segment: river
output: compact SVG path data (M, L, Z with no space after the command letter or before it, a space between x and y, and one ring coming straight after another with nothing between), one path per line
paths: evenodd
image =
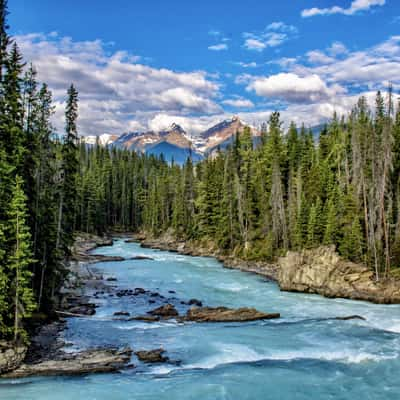
M276 284L256 275L223 268L214 258L185 256L174 253L142 248L137 243L125 243L123 239L117 239L113 246L100 248L94 251L102 254L129 257L140 255L152 257L154 260L136 260L100 263L95 266L106 277L116 277L118 288L143 288L158 292L183 312L188 308L180 303L196 297L209 306L254 307L262 311L281 313L281 319L246 323L221 323L211 324L164 322L114 321L112 317L115 311L127 311L134 315L142 314L161 304L163 300L155 298L156 303L150 305L148 296L121 297L105 295L95 299L99 306L94 317L69 319L64 339L70 344L69 351L104 345L129 346L136 350L164 348L173 364L144 365L133 356L132 361L137 367L114 374L102 374L77 377L33 378L0 381L0 400L51 400L194 399L198 400L225 399L239 400L250 399L292 400L357 399L400 399L400 305L380 305L341 299L328 299L315 295L280 292ZM363 316L367 320L336 320L328 318L355 314Z

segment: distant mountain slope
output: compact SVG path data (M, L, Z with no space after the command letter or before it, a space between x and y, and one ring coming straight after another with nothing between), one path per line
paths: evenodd
M242 132L247 125L241 121L238 117L234 117L229 120L225 120L221 122L200 134L200 136L205 142L203 151L206 153L210 153L219 146L220 146L224 143L229 142L231 138L235 136L237 132ZM252 127L250 127L253 136L259 136L260 134L258 130Z
M173 160L177 163L184 163L190 155L194 161L199 161L205 156L212 154L219 148L224 149L231 143L237 132L242 132L246 125L237 117L232 118L219 123L195 137L191 137L182 127L177 124L172 124L170 128L157 132L153 131L141 132L133 132L125 133L119 136L106 134L99 136L99 139L95 136L88 136L83 139L89 145L94 145L98 140L101 145L112 146L148 154L153 154L159 156L163 154L165 159L169 162ZM253 137L255 143L259 141L260 134L257 129L250 127Z
M163 156L166 161L170 162L174 161L174 163L181 164L185 163L190 156L194 162L200 161L203 157L203 155L199 153L193 151L189 148L184 148L164 141L151 146L146 150L146 154L152 154L156 156Z

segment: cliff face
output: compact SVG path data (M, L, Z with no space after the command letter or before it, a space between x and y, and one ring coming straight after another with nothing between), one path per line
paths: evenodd
M316 293L328 297L338 297L369 301L377 303L400 303L400 283L395 281L375 282L373 272L365 266L344 260L335 252L334 247L324 246L316 249L304 250L301 252L288 252L286 256L278 259L278 282L281 289L287 291L292 291L310 293Z

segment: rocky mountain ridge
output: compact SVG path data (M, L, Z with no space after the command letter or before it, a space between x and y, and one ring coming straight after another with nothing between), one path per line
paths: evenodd
M231 119L225 120L215 125L196 136L189 135L180 125L174 123L167 129L159 131L133 132L124 133L120 136L116 135L105 134L98 136L85 136L81 139L88 145L93 145L97 143L104 146L113 146L138 152L157 155L158 156L162 154L167 161L183 162L190 156L195 162L214 152L219 148L226 148L233 140L237 132L242 132L247 125L236 116ZM256 142L260 136L260 132L255 128L250 126L251 131Z

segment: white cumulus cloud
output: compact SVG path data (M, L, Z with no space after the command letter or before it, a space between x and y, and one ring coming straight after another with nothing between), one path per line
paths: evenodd
M228 99L223 101L222 103L226 105L238 108L252 108L254 107L254 103L251 100L242 98L236 98L234 99Z
M81 134L121 133L135 128L146 127L149 119L161 112L168 112L175 115L208 114L218 113L222 110L215 100L219 93L219 84L204 71L178 72L164 68L156 68L140 63L141 58L122 51L112 52L112 47L99 40L78 42L66 37L60 37L54 34L34 33L15 37L26 60L31 61L37 69L39 79L48 84L53 93L56 109L54 124L58 131L62 132L64 127L63 110L66 90L71 83L75 84L79 92L79 128Z
M315 102L323 100L335 94L337 88L329 88L323 80L318 75L314 74L302 77L293 73L281 73L265 77L255 77L247 87L247 90L253 91L260 96L279 99L289 102L298 103Z
M214 51L218 51L227 50L228 49L228 45L225 43L219 43L221 44L212 45L207 48L210 50Z
M266 43L260 40L253 38L249 38L245 40L244 46L249 50L261 51L265 49L267 47Z
M266 48L271 47L270 48L279 46L290 39L297 34L297 28L292 25L288 25L281 21L271 23L261 32L247 32L243 33L243 37L245 38L244 47L249 50L252 50L260 52Z
M359 11L368 10L374 6L382 6L385 4L385 0L353 0L348 8L344 8L340 6L334 6L327 8L318 8L314 7L309 9L304 9L301 13L301 17L310 17L320 15L329 15L336 14L353 15Z

